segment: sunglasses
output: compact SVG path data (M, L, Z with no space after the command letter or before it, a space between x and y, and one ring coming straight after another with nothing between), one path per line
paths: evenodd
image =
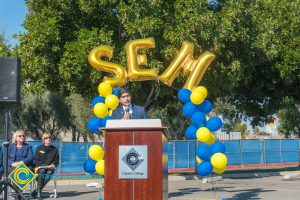
M25 135L19 135L16 137L25 137Z

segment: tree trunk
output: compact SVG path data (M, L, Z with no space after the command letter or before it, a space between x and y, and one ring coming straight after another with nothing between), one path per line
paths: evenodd
M71 131L72 133L72 141L76 141L76 131L73 127Z

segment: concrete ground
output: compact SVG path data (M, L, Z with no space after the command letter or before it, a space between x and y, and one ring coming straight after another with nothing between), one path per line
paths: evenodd
M169 177L169 200L209 200L216 199L221 200L222 198L228 200L239 199L246 200L250 199L277 200L293 200L300 199L300 180L293 180L287 181L282 179L284 174L271 174L271 177L266 174L258 176L250 176L246 177L243 175L237 175L233 174L232 176L226 177L221 181L216 184L216 189L212 191L213 185L210 183L204 183L200 180L186 180L181 177ZM58 200L98 200L99 190L94 187L87 187L86 184L89 183L97 182L97 180L73 180L71 181L58 181ZM45 192L43 194L44 199L50 200L51 191L54 187L50 185L45 188Z

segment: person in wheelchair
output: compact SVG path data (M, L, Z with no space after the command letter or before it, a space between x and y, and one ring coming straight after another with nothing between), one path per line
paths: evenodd
M59 163L59 153L57 148L51 144L52 140L51 134L46 132L42 135L42 138L43 144L38 147L37 148L35 154L36 168L36 173L38 174L37 179L37 190L36 190L32 192L32 196L35 197L37 196L37 199L42 199L42 198L41 194L42 190L49 181L51 177L55 171L56 168Z

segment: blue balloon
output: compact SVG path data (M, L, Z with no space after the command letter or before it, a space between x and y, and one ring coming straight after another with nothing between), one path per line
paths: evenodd
M194 103L189 102L187 103L183 106L183 115L186 117L192 117L192 116L196 111L196 105L192 104Z
M178 93L178 97L181 102L186 103L190 102L190 98L191 92L190 90L183 88L185 89L180 89Z
M206 125L206 126L210 131L214 132L219 130L222 126L222 120L218 117L211 117L208 121Z
M209 4L214 8L217 8L219 6L219 2L216 0L208 0Z
M95 97L92 101L92 107L93 107L98 103L100 102L105 103L105 98L101 96L99 96Z
M199 146L196 151L196 154L201 160L206 161L210 161L210 159L212 155L211 147L210 149L209 146Z
M211 147L212 152L213 154L218 153L223 153L224 154L226 150L225 146L223 146L225 145L219 142L215 142Z
M192 125L188 127L185 132L186 137L190 140L195 140L196 138L197 127L196 127L193 125Z
M206 126L206 117L204 113L200 112L196 111L198 112L195 112L192 116L192 123L198 127L198 128Z
M111 119L111 116L107 116L103 118L102 121L101 125L102 127L106 127L106 124L107 120Z
M100 128L102 124L102 120L101 119L97 117L94 117L88 121L87 127L89 132L95 132L95 133L99 132L99 128Z
M210 112L211 112L211 111L213 107L212 103L208 100L204 100L203 103L202 103L198 105L197 106L197 110L206 114Z
M213 169L213 167L211 163L209 162L201 162L201 163L197 165L197 169L196 170L199 175L203 176L207 176L211 174Z
M118 88L113 89L112 95L113 94L118 97L118 95L119 91L123 88L118 87Z
M88 159L84 164L83 169L84 167L84 171L86 171L88 173L95 173L95 169L96 161L92 160L93 159Z

